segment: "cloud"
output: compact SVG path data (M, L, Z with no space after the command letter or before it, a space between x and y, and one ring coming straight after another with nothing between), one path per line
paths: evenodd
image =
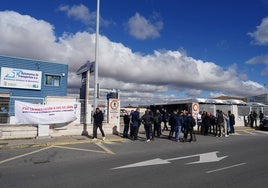
M142 16L138 13L137 13L129 19L127 25L130 35L138 39L144 40L147 39L151 38L152 39L157 38L160 36L160 32L163 28L163 22L159 20L158 16L154 16L153 20L151 21Z
M253 44L260 45L266 45L268 42L268 17L264 18L263 17L261 24L255 28L257 28L258 29L254 32L251 32L247 34L253 38Z
M107 37L100 35L99 40L99 82L101 88L112 88L119 89L121 98L122 104L149 104L174 99L182 92L190 96L197 96L203 92L225 93L226 94L240 96L247 96L259 94L263 92L265 88L261 85L255 82L248 80L241 80L234 65L225 70L213 62L209 62L198 60L188 56L184 51L156 50L151 54L142 55L133 51L121 43L117 43L110 40ZM81 82L81 76L76 74L77 69L88 60L94 61L95 41L95 34L91 34L87 32L65 33L60 37L56 38L53 25L43 20L38 20L27 15L22 15L16 12L10 11L2 11L0 14L0 54L64 63L69 64L68 90L69 94L78 94ZM91 76L90 86L93 86L93 77Z
M97 16L96 11L92 12L84 5L82 4L78 5L74 5L72 6L66 5L61 5L58 9L58 10L66 13L68 17L80 21L84 24L90 26L95 27L96 19ZM100 15L100 25L106 27L113 23L114 22L103 19Z
M265 64L266 66L265 68L261 70L261 75L263 76L267 76L268 74L268 54L260 56L257 56L252 58L247 61L246 60L246 64L252 64L250 65L257 64Z

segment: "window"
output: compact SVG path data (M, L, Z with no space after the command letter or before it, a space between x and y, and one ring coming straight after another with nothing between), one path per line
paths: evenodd
M60 86L60 79L61 77L60 76L52 75L46 75L45 78L45 85L52 86L58 86L56 87Z

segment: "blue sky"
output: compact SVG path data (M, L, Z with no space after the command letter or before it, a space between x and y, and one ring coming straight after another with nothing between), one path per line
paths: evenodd
M154 103L178 98L193 97L213 97L221 95L244 96L256 95L264 93L268 84L268 0L226 0L222 1L208 0L114 0L101 0L100 13L101 17L100 26L100 48L99 75L100 87L120 89L122 103L131 104ZM78 94L80 85L80 77L74 73L86 60L94 61L95 40L96 0L60 0L56 1L48 0L2 0L0 4L0 54L64 63L69 64L69 94Z

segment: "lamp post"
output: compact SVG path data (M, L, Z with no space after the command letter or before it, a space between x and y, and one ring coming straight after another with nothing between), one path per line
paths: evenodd
M94 81L94 108L95 110L98 106L98 50L99 46L98 42L100 41L98 41L99 35L99 14L100 4L100 0L97 0L97 8L96 23L96 27L95 44L95 64Z

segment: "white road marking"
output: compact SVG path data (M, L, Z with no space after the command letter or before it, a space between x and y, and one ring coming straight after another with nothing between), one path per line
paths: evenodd
M100 143L94 143L102 149L105 151L92 150L88 149L76 148L72 147L58 146L51 146L47 147L31 152L20 155L13 157L0 161L0 165L13 160L17 159L34 154L51 148L70 149L69 150L85 151L88 152L103 153L114 154L114 152L113 152L104 146Z
M158 158L150 160L140 162L132 164L122 166L114 168L113 169L113 170L125 168L129 168L147 166L164 164L169 164L170 162L171 161L178 160L195 157L199 157L199 160L194 162L188 163L186 164L195 164L202 163L217 162L229 156L218 157L217 155L218 151L213 151L215 152L211 152L205 153L192 155L180 157L173 158L167 159L162 159Z
M116 154L110 150L106 147L100 142L101 143L94 143L101 148L105 151L107 152L105 153L112 154Z
M258 131L254 131L262 134L268 134L268 131L262 131L256 130Z
M88 152L103 153L108 153L105 151L100 151L96 150L84 149L71 147L61 146L52 146L55 148L67 149L71 150L84 151Z
M247 131L245 130L244 132L252 135L256 135L257 134L250 131Z
M226 167L213 170L205 172L208 173L212 173L224 170L236 167L241 166L247 164L245 163L242 163L238 164Z
M0 161L0 164L2 164L10 161L24 157L35 153L41 152L41 151L49 149L53 147L54 146L48 146L50 147L46 147L35 151L20 155L14 157L4 160Z

